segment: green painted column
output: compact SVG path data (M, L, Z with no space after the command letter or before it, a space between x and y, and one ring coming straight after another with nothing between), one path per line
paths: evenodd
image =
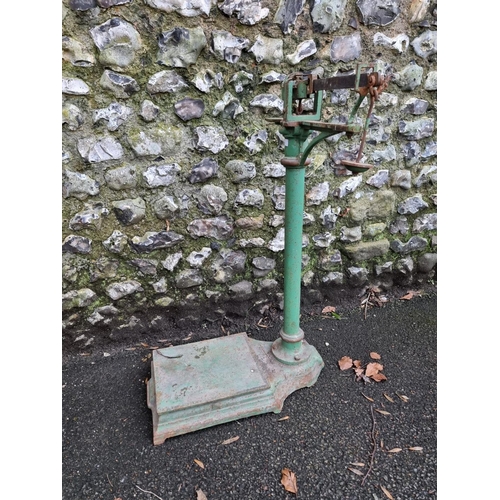
M304 143L309 135L308 131L299 126L281 129L281 132L288 141L282 163L286 168L285 189L285 238L284 261L284 320L279 339L273 344L273 353L277 359L287 364L302 363L309 358L311 351L310 346L303 341L304 333L300 326L301 277L302 265L302 234L305 187L305 166L302 157Z
M284 262L284 319L283 330L286 335L291 336L299 335L300 329L299 325L300 311L301 287L302 252L302 234L304 203L305 177L305 166L301 165L300 167L294 168L287 167L286 172L285 213L285 239Z

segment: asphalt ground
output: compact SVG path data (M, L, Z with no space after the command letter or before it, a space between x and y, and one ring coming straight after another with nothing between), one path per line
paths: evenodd
M62 372L62 500L121 499L139 499L186 500L204 498L199 491L203 492L208 500L301 499L359 500L378 499L412 500L437 498L437 296L430 294L409 300L392 300L380 307L354 309L339 314L340 318L321 313L321 308L301 316L301 324L307 341L317 348L325 363L315 385L294 392L285 400L281 414L267 413L174 437L155 447L152 442L152 417L146 401L146 381L150 376L151 348L156 341L143 338L132 344L97 347L90 351L63 355ZM362 361L362 367L373 361L370 352L378 352L386 379L381 382L357 380L352 369L341 371L338 361L345 356ZM266 328L253 328L250 337L260 340L276 340L281 324L277 321ZM295 473L297 493L287 491L281 482L283 468ZM204 331L205 338L221 333ZM232 438L238 438L227 444L221 443Z

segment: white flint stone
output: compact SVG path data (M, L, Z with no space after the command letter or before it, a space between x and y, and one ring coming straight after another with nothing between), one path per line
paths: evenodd
M147 90L153 94L160 93L176 93L188 87L188 85L182 77L173 70L163 70L151 76L147 84Z
M95 61L94 55L89 51L87 51L83 44L76 40L72 38L67 36L63 36L62 38L63 58L65 61L69 61L72 65L82 67L88 67L94 65Z
M173 254L168 256L167 256L165 260L161 263L165 269L169 271L173 271L182 258L182 252L177 252Z
M111 285L107 287L106 292L109 297L113 300L117 300L123 297L131 294L143 289L140 283L134 280L126 281L120 283L116 283Z
M102 65L110 68L115 71L119 71L131 64L136 56L136 52L141 49L142 45L141 39L139 34L133 25L122 19L115 17L91 29L90 33L100 53L99 60Z
M218 127L200 126L201 127L196 127L195 132L198 138L196 144L196 148L201 152L210 151L213 153L217 153L224 149L229 143L229 142L222 127Z
M212 0L145 0L146 4L154 8L168 13L171 12L176 12L185 17L193 17L198 16L201 14L209 15L212 4L216 3Z
M113 137L107 137L100 139L93 137L88 137L78 140L77 147L80 155L88 161L92 163L96 163L109 160L120 159L123 155L123 149L120 143Z
M400 34L392 38L391 38L379 32L374 35L373 40L374 45L380 45L388 47L401 53L406 52L410 43L409 37L405 34Z
M270 64L275 65L280 64L283 59L283 40L273 38L265 37L259 34L256 38L254 45L249 50L249 52L253 53L258 64L259 63ZM280 73L275 72L271 72L277 75Z
M207 93L209 92L211 88L215 86L217 89L222 89L224 85L224 80L221 72L215 74L212 70L208 70L197 73L192 82L195 87L202 92Z
M294 53L287 55L286 58L289 63L293 65L297 64L304 59L316 53L317 49L315 41L311 39L300 43L297 47Z
M244 110L240 103L240 101L229 92L225 92L222 99L215 104L213 112L213 116L217 116L229 109L228 114L234 119L238 115L244 112Z
M90 88L83 80L76 78L62 78L62 93L72 95L85 95L90 92Z
M262 8L260 0L224 0L224 2L219 5L220 10L230 17L234 13L241 24L248 25L254 25L261 20L267 17L269 13L269 8Z
M437 90L437 71L430 71L427 76L424 85L425 90L433 91Z

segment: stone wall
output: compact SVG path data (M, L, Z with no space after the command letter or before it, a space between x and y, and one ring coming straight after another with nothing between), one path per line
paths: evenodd
M143 0L64 0L62 22L63 163L62 198L63 330L73 341L92 329L133 327L140 312L151 321L143 327L153 327L158 318L209 319L281 302L282 292L285 169L281 164L285 142L278 126L266 119L283 115L281 88L284 77L294 72L311 72L322 78L353 71L358 63L378 62L393 79L375 104L362 159L375 167L356 176L341 166L341 159L355 159L361 137L337 134L314 147L306 174L303 259L303 296L375 285L388 289L396 285L415 286L436 278L437 242L436 130L437 96L437 3L429 0L283 0ZM358 95L352 90L325 91L322 121L345 122ZM366 106L358 113L362 122Z

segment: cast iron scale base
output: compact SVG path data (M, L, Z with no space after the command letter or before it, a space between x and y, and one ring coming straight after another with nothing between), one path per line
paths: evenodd
M154 351L151 367L151 378L148 383L148 405L153 415L153 441L155 445L161 444L168 438L239 419L269 412L279 413L287 396L298 389L311 386L315 383L324 364L315 348L303 341L304 360L295 364L285 364L273 355L273 342L260 341L250 338L244 333L232 335Z
M324 365L318 351L304 340L304 333L299 326L302 253L302 233L304 202L305 168L309 161L307 157L315 145L331 135L342 133L349 135L362 132L362 140L355 159L342 161L343 166L355 174L360 174L373 167L360 161L374 101L387 86L389 78L383 78L374 65L364 66L358 65L355 73L322 79L310 74L294 73L283 82L282 93L284 108L283 118L269 119L281 125L280 131L287 141L285 156L280 162L286 167L285 188L284 310L284 319L279 338L273 342L255 340L242 333L153 351L150 380L147 385L147 403L152 412L153 422L153 441L155 445L161 444L168 438L239 419L269 412L279 413L287 396L296 390L314 385ZM359 95L346 124L320 122L323 91L352 87ZM370 97L370 105L363 127L354 122L363 98ZM313 112L303 112L302 100L314 97Z

